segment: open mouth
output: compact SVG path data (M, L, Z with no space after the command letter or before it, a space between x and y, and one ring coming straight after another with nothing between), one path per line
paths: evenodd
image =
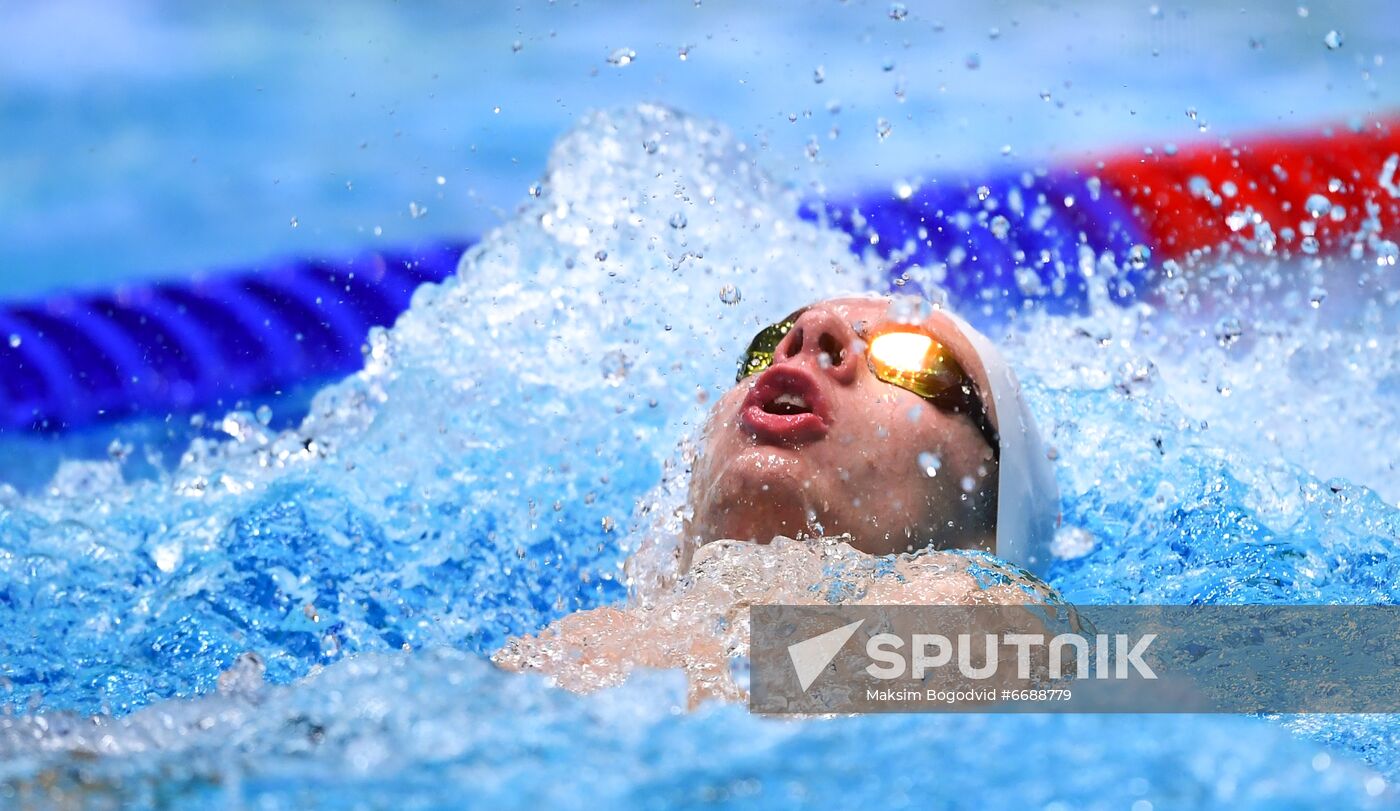
M773 399L762 404L762 408L766 413L778 415L788 415L812 413L812 409L805 398L799 394L784 392Z
M760 441L787 446L793 446L820 439L827 433L830 420L819 382L812 373L799 367L775 365L759 376L745 399L740 416L742 425Z

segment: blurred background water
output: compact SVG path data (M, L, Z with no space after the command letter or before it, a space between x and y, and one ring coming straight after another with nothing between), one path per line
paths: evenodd
M890 2L606 2L217 4L58 0L0 5L0 278L4 299L238 266L280 255L334 255L370 245L483 233L512 211L539 175L551 142L587 109L653 99L724 123L758 148L763 164L794 184L844 189L940 171L973 169L1014 159L1045 163L1117 150L1344 121L1400 106L1394 61L1400 14L1388 3L1310 2L905 3L892 15Z

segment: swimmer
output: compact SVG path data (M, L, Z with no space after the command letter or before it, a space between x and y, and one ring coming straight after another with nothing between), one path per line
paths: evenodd
M620 682L632 665L684 667L691 674L692 696L735 696L723 676L724 658L747 644L743 614L752 603L833 602L818 582L839 570L860 587L836 601L927 604L1026 603L1050 596L1049 589L1024 571L1043 571L1058 518L1058 495L1048 455L1011 370L991 342L959 318L910 297L862 296L822 301L800 309L756 333L741 356L735 384L712 408L692 471L684 530L672 553L680 577L669 591L643 606L604 608L567 616L536 636L513 639L494 659L505 668L549 671L562 684L582 691ZM968 558L954 550L988 552L1014 565L1002 584L984 589L968 571ZM864 562L894 555L893 566L880 570ZM737 635L713 632L712 628L742 629Z

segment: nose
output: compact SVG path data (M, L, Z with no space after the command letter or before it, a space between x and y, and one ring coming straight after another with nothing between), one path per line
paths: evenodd
M803 313L775 350L775 362L808 362L840 382L847 383L853 381L858 372L859 338L852 326L836 314L824 308L812 308Z

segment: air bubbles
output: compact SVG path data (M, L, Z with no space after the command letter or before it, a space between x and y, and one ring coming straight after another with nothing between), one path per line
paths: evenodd
M609 255L607 250L603 249L599 249L594 255L595 260L599 262L605 262Z
M627 47L619 47L607 56L607 63L619 67L625 67L631 64L636 60L637 56L636 52L632 49Z
M990 220L989 227L992 233L1000 240L1005 240L1009 234L1010 228L1010 224L1007 218L1002 215L996 215Z
M10 348L17 349L22 345L22 338L19 334L13 333L8 336L8 344Z
M876 133L879 140L883 142L892 132L892 125L890 121L885 118L879 117L876 123Z
M902 21L906 19L908 15L908 10L905 4L896 2L891 4L888 11L888 15L891 20Z
M513 53L519 53L523 48L523 44L521 40L516 40L512 42L511 49Z
M270 425L273 415L273 411L269 405L263 404L256 409L255 413L255 417L259 424L266 426Z
M926 451L920 453L917 458L919 467L926 477L932 478L936 476L942 464L941 457L935 453Z
M419 219L426 215L428 211L427 207L419 204L415 201L411 201L408 206L410 215L412 219Z
M1146 245L1140 244L1135 244L1130 249L1128 253L1128 262L1130 267L1135 270L1142 270L1146 268L1151 258L1151 251Z
M813 82L816 84L822 84L826 78L824 66L818 65L813 71Z
M683 212L677 211L669 218L668 222L671 228L676 229L682 229L686 228L688 221L686 216Z
M1340 32L1334 29L1329 31L1324 37L1323 42L1329 50L1336 50L1341 48L1344 42L1344 37Z
M720 287L719 295L720 301L725 304L733 307L742 301L742 294L738 287L733 284L726 284Z
M294 216L290 218L290 227L294 229L299 227L299 222L298 217Z
M985 185L980 185L976 191L977 197L979 201L986 201L991 194L989 187Z

